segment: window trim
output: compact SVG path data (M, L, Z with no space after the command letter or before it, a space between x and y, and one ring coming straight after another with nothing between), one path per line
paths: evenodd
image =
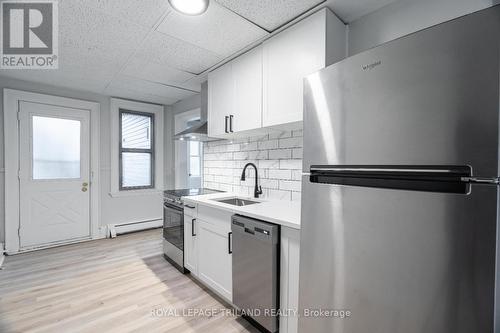
M155 189L155 159L156 151L155 147L156 139L155 134L156 124L155 115L154 113L137 111L130 110L123 108L119 108L118 112L119 112L118 122L119 126L118 133L119 146L118 150L119 168L119 191L143 190L148 189ZM150 135L151 141L151 148L147 149L133 148L123 148L122 143L122 119L123 113L139 115L149 117L151 120L151 131ZM151 155L150 171L151 177L151 185L147 186L131 186L123 187L123 153L127 152L132 153L146 153Z
M110 186L109 195L113 198L148 195L149 196L161 194L164 187L164 129L164 106L155 104L134 101L117 98L110 98L110 128L109 132L111 145L110 154L110 166L102 166L102 169L109 172L110 178ZM154 114L154 153L155 159L154 188L121 190L119 185L120 181L120 167L119 154L120 142L119 129L120 131L119 113L119 109L123 109L134 112L142 112L150 114Z

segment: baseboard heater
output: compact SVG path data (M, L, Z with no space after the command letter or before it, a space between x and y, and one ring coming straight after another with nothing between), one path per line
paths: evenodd
M163 219L156 219L154 220L141 221L135 222L127 223L112 225L108 225L108 237L113 238L118 235L125 234L133 232L145 230L159 228L163 226Z

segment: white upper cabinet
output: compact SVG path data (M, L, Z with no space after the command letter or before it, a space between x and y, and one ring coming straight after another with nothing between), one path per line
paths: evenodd
M263 127L273 126L303 121L303 81L306 76L344 58L346 53L345 40L345 25L337 19L331 11L323 9L265 42L263 52Z
M210 73L208 77L209 102L208 109L209 135L216 137L228 137L242 134L263 133L267 127L284 128L301 122L303 118L303 81L306 76L346 57L346 34L345 26L329 9L323 9L304 20L281 32L257 47Z
M262 128L262 46L260 46L239 57L232 62L232 72L234 85L233 98L233 107L231 123L231 130L234 132L239 132Z
M233 108L233 92L232 63L230 62L209 73L208 78L208 134L211 136L222 136L226 133L229 133L229 116L232 112Z

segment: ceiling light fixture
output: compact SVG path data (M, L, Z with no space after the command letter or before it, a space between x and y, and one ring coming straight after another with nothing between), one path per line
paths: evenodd
M190 15L199 15L204 13L207 9L209 4L209 0L168 0L172 7L177 11L183 14Z

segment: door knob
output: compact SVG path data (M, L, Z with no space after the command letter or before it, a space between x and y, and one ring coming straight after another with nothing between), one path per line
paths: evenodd
M87 187L88 185L87 181L86 183L85 181L82 185L83 187Z
M87 188L86 187L82 187L82 192L86 192L87 190Z

